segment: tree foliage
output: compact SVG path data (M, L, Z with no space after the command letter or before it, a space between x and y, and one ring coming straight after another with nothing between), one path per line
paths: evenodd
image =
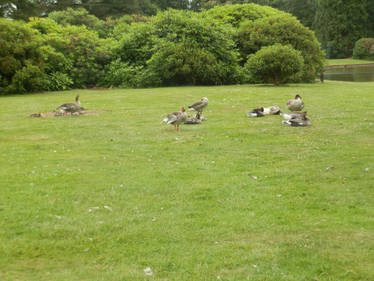
M297 76L301 74L302 69L304 62L301 52L294 49L290 46L286 46L279 44L268 46L262 48L255 54L250 55L245 66L249 74L250 80L256 83L271 83L277 85L283 84L297 80Z
M202 13L179 10L160 11L157 15L150 17L136 15L117 18L110 18L104 21L82 9L51 12L48 17L31 17L28 22L1 20L0 29L0 93L19 93L46 90L62 90L70 88L84 88L94 86L145 87L179 85L217 85L247 82L246 70L250 69L248 63L244 66L248 55L255 54L264 47L276 45L282 55L283 49L279 45L287 45L291 54L300 53L305 63L302 70L289 74L287 79L275 80L277 84L286 81L312 81L322 66L322 53L312 32L303 26L293 17L288 14L274 9L253 4L218 7ZM300 59L294 55L296 62Z
M344 58L351 55L355 43L358 39L369 36L369 19L367 11L367 0L317 0L317 8L314 26L317 36L326 52L327 58Z
M374 38L362 38L356 42L355 45L353 52L353 58L356 59L361 59L374 60Z

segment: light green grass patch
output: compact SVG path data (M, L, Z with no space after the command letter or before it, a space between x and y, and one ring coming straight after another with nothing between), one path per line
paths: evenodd
M94 91L85 90L1 97L0 173L0 280L280 280L374 280L374 182L373 83L328 82L321 84L307 84L278 87L257 85ZM312 123L312 127L294 128L281 124L281 116L248 119L245 112L259 106L279 105L285 112L285 103L297 93L302 96ZM183 125L179 133L175 133L172 126L160 123L166 114L193 103L204 96L209 97L209 106L204 114L208 120L199 125ZM72 101L78 92L83 106L90 110L109 110L103 114L77 117L29 118L30 113L51 111L61 104ZM153 276L144 275L146 266L152 268ZM257 180L247 175L257 175Z
M341 65L358 64L365 64L374 63L374 61L372 60L365 60L353 59L349 58L347 59L330 59L326 60L328 66L329 65Z

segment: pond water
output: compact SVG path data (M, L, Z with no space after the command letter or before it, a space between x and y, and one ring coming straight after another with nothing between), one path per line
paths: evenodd
M324 73L324 79L327 80L346 81L363 82L374 81L374 64L370 66L365 66L349 67L345 68L327 69Z

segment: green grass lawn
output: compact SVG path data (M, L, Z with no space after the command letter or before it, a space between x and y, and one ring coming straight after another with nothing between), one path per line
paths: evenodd
M365 64L374 63L374 61L372 60L365 60L353 59L350 58L346 59L330 59L326 60L326 65L340 65L357 64Z
M0 281L106 280L184 280L188 281L209 280L327 280L331 281L374 280L374 136L374 83L328 82L324 83L293 85L279 87L254 85L211 87L189 87L96 91L84 90L1 97L0 123ZM296 128L281 124L281 116L248 119L245 112L255 107L278 105L285 111L285 103L297 93L302 96L312 123L312 127ZM196 101L205 95L210 102L205 115L209 119L200 125L183 125L180 132L174 132L172 126L159 123L166 114ZM91 110L109 110L103 114L77 117L29 118L30 113L51 111L62 103L73 101L78 92L83 106ZM148 277L143 270L149 266L154 274Z

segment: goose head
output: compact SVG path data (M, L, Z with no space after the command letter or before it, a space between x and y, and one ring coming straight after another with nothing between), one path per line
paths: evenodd
M78 94L77 93L75 100L77 105L80 106L80 102L79 99L80 95Z

